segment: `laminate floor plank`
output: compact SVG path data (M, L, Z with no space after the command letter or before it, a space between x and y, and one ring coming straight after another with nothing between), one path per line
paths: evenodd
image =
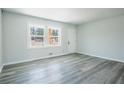
M74 54L71 54L55 57L38 60L27 62L9 65L4 66L4 67L1 73L0 74L0 84L117 84L123 84L124 82L124 63L108 60L104 59L76 53L72 53Z

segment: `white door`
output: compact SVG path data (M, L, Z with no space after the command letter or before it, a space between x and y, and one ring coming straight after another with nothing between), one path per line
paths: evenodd
M76 50L76 28L74 27L70 27L68 30L68 42L67 40L68 48L68 52L71 53L75 52Z

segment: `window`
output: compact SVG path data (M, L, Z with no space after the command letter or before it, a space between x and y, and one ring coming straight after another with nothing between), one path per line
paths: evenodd
M33 47L43 47L44 45L44 40L45 36L44 35L45 27L40 26L30 25L30 46Z
M61 44L61 37L60 30L61 29L57 28L48 27L48 41L50 46L60 46Z
M30 48L46 47L48 47L61 46L61 29L60 28L56 28L52 27L42 26L31 25L29 26L30 38Z

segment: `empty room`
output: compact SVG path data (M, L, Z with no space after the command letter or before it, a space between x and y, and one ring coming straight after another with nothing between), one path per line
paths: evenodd
M123 84L124 82L124 8L1 8L0 11L0 84Z

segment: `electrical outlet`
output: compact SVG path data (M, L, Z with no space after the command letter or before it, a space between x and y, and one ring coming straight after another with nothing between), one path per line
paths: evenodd
M62 50L62 52L65 52L65 50Z
M53 55L53 53L49 53L49 55Z

